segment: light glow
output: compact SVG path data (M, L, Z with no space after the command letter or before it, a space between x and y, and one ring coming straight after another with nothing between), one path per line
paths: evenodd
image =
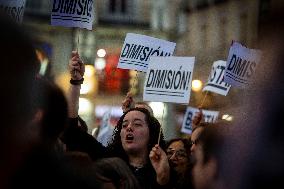
M106 54L106 50L104 49L99 49L97 52L98 57L102 58L105 57Z
M200 91L202 87L202 82L199 80L193 80L192 83L192 90L196 92Z

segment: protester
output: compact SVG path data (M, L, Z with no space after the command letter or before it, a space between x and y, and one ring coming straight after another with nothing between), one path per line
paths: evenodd
M73 51L69 65L71 76L70 85L69 106L70 126L65 133L64 140L68 148L66 149L87 152L93 160L94 160L104 157L119 157L126 162L133 172L142 188L158 188L168 183L170 171L168 161L165 152L161 149L165 147L165 142L161 133L160 141L158 141L160 130L160 125L156 118L154 118L145 108L133 108L124 113L120 118L114 132L112 142L106 147L102 146L97 140L90 135L79 130L77 125L78 107L78 103L80 91L80 86L83 81L84 69L84 65L81 60L78 53ZM156 145L158 142L160 146Z
M97 176L104 184L104 188L125 189L137 189L141 188L137 180L127 165L122 159L114 157L115 158L105 158L98 160L94 163Z
M35 77L39 70L39 64L31 42L30 38L26 33L24 29L19 26L4 13L0 12L0 21L1 29L0 42L1 68L2 72L0 75L1 80L3 81L1 85L3 89L0 94L1 104L3 108L1 112L0 143L1 152L0 161L0 188L6 188L10 183L10 179L18 168L22 164L34 141L33 130L35 126L32 121L36 110L33 104L32 94L31 91L35 85Z
M204 123L206 122L198 124L198 126L193 129L190 139L191 141L191 154L193 154L195 150L196 146L197 142L198 144L199 138L199 137L204 128L208 126L209 123Z
M172 170L171 179L171 183L174 189L193 188L192 184L191 175L191 168L192 168L191 164L190 151L191 145L189 140L188 139L180 138L174 138L176 139L171 139L167 144L167 146L166 153L169 160L170 166Z
M225 140L226 133L228 133L229 125L215 124L209 124L201 131L196 144L195 150L192 157L193 159L193 168L192 172L193 178L194 188L199 189L214 189L212 188L220 189L224 188L223 183L223 178L220 178L219 170L222 164L221 152L223 151L223 147Z
M258 65L253 83L244 92L241 99L243 106L238 107L238 112L234 114L236 122L232 126L231 136L226 143L227 147L222 159L223 166L220 173L226 182L226 188L235 189L284 188L283 178L284 180L284 133L283 120L284 106L283 102L284 94L284 69L283 64L284 56L284 40L283 35L284 31L283 12L283 1L270 1L270 11L267 11L265 16L260 23L258 43L259 47L263 52L260 64Z

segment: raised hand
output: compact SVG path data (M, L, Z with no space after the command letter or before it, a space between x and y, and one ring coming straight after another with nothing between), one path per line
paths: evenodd
M81 80L83 78L85 70L85 66L82 60L81 60L79 55L77 51L72 51L71 55L71 59L69 61L69 69L72 81L73 80Z
M152 149L149 155L150 160L152 165L156 172L157 176L157 183L161 185L164 185L168 183L170 178L170 168L169 164L168 159L165 152L160 148L158 144L156 144Z
M128 92L126 97L123 101L122 104L122 108L123 112L125 112L129 110L130 109L135 107L135 103L133 99L132 94L129 92Z

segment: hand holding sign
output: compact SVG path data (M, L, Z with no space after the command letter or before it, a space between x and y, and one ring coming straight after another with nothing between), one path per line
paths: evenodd
M71 76L72 80L81 80L83 78L85 70L85 66L82 60L81 60L79 55L77 51L72 51L71 58L69 62L69 69Z
M132 94L129 92L128 92L126 97L123 101L122 104L122 108L123 112L125 112L132 108L134 108L135 104L134 100L133 99Z

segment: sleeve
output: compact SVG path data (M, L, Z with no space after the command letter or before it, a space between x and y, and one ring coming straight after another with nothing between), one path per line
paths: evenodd
M63 135L62 140L66 145L67 150L70 151L79 151L87 153L90 157L94 160L105 157L106 155L106 147L105 147L100 143L91 135L86 132L85 132L78 127L78 118L69 118L68 125L68 126Z

